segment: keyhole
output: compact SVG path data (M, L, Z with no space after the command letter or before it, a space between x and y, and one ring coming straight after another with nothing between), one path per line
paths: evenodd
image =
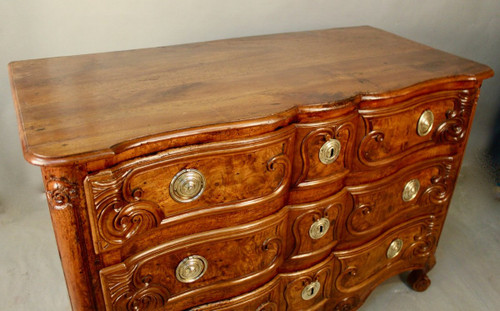
M334 154L334 148L331 148L330 151L330 158L333 158Z
M319 232L322 233L323 233L323 228L322 224L319 228Z
M315 295L314 294L314 289L315 291L314 287L312 287L310 293L311 296Z

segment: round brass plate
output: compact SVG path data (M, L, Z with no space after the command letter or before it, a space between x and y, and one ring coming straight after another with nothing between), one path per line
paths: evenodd
M403 242L400 238L393 240L389 246L386 254L388 259L391 259L397 256L401 251L403 246Z
M315 281L304 287L304 288L301 295L303 300L309 300L313 298L319 293L321 286L322 285L318 282L320 281Z
M430 133L433 127L434 120L434 116L431 110L425 110L421 115L418 121L417 126L417 132L419 136L425 136Z
M330 226L330 222L328 218L321 218L314 222L310 227L309 234L312 239L319 239L325 235L328 231Z
M175 201L184 203L193 201L197 199L204 191L206 182L204 177L201 172L195 169L186 169L177 173L172 180L170 184L170 195Z
M403 190L402 197L403 201L408 202L414 199L417 195L419 191L420 187L420 183L418 179L414 179L407 182Z
M319 158L322 163L327 165L333 163L338 157L340 153L341 148L341 144L339 140L335 139L330 139L324 143L320 149L319 154Z
M178 265L176 269L176 276L177 280L183 283L191 283L195 281L203 276L206 270L208 265L206 259L203 257L198 255L195 255L184 258Z

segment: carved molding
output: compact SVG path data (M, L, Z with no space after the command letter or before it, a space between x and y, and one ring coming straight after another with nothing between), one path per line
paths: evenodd
M297 186L305 181L306 181L310 168L310 161L311 145L315 140L320 139L325 142L334 138L346 142L350 144L351 137L355 127L353 123L347 121L339 125L334 125L330 127L323 127L315 129L309 132L303 139L300 146L300 153L302 164L302 168L299 177L293 186ZM344 167L346 168L350 167L349 161L350 161L349 157L343 157L344 163ZM347 145L341 145L341 154L345 154L348 147ZM313 153L318 154L319 150L318 150Z
M329 230L328 234L322 237L321 239L330 239L331 243L335 238L336 229L335 226L337 218L330 219L332 214L338 215L338 212L336 213L331 210L336 209L339 211L344 208L344 202L336 202L331 204L330 204L323 208L313 208L302 214L295 219L292 225L292 231L294 238L295 245L292 252L290 256L292 258L300 254L300 249L302 238L307 239L311 237L307 236L303 236L299 230L303 227L303 223L307 224L307 229L309 229L311 222L309 221L310 217L314 217L312 223L317 220L323 218L323 217L329 219L331 224Z
M327 266L322 268L313 274L309 275L303 275L295 279L287 284L285 290L285 301L288 309L289 308L294 305L293 301L297 298L297 288L303 288L308 285L316 281L320 282L320 286L321 295L317 296L326 299L330 298L331 290L330 280L333 273L331 266Z
M260 305L256 310L257 311L277 311L278 309L278 304L274 302L270 301L269 301Z
M120 245L135 235L145 232L159 225L164 217L163 212L158 205L150 201L141 201L142 189L130 189L125 181L130 174L131 170L122 171L119 175L115 174L110 170L105 170L96 175L92 176L92 179L86 179L86 186L92 192L87 191L88 200L91 202L90 207L95 206L96 220L97 225L92 227L97 231L97 236L94 237L96 246L99 251L104 251Z
M128 273L115 275L106 276L106 281L108 289L112 289L111 293L112 307L113 310L136 310L140 311L147 310L157 310L164 306L170 297L168 290L160 284L151 283L152 277L147 275L139 279L134 275L138 267L136 264Z
M473 107L477 101L479 93L479 89L469 89L458 92L457 96L454 100L454 110L447 111L446 116L446 121L437 128L436 135L436 139L438 142L449 143L458 143L464 140L468 127L469 120L471 116Z
M65 178L57 178L52 176L46 183L46 196L50 207L57 210L61 210L73 207L72 200L78 197L78 189L76 184L70 182Z

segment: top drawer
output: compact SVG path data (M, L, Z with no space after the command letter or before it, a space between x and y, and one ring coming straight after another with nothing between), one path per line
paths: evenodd
M294 130L292 126L278 131L257 137L242 140L193 146L167 151L159 154L130 161L88 176L85 181L85 189L96 253L110 250L121 246L129 240L160 226L197 221L190 226L192 232L208 230L250 221L270 214L282 206L289 182L291 170L291 154L293 146ZM163 233L162 239L169 239L165 234L175 234L175 229ZM264 204L267 208L251 209L249 207ZM200 217L215 214L220 217ZM221 216L232 212L231 217Z
M473 109L478 93L476 89L470 90L449 90L418 96L402 101L394 98L362 103L359 112L362 118L358 131L358 169L371 168L387 165L404 159L406 164L410 161L412 163L430 156L445 155L457 152L458 144L465 139ZM420 151L430 148L435 148L433 152L425 153Z

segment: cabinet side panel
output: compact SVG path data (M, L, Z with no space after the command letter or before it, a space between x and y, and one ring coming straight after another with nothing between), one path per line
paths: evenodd
M71 303L73 310L98 310L96 302L92 282L93 278L90 272L89 262L96 259L88 256L89 253L85 244L85 235L83 223L85 223L85 219L82 219L82 213L85 209L83 186L83 178L84 174L79 170L75 168L50 168L42 167L42 172L52 223Z

